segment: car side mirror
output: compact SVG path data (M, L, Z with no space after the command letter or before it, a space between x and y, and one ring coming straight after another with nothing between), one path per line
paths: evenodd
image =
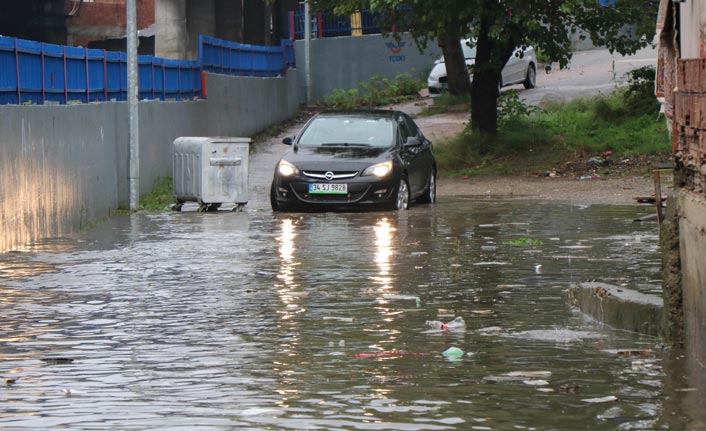
M291 137L285 137L282 141L283 144L288 145L292 145L293 143L293 138Z
M405 143L405 146L408 147L412 147L421 146L422 144L422 142L420 138L418 137L408 137Z

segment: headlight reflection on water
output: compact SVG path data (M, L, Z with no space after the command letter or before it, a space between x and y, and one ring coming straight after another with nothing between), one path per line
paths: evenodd
M381 288L386 290L391 288L392 277L391 276L391 262L393 253L392 242L395 233L395 229L391 224L388 219L383 218L374 226L375 238L375 262L378 268L378 274L370 278L379 284Z
M283 219L281 222L281 235L276 239L279 244L278 251L280 259L280 267L277 276L281 283L276 286L281 300L286 306L286 311L283 311L282 319L290 319L295 315L306 311L297 300L303 294L297 290L300 286L295 279L295 269L299 264L296 260L296 245L295 241L297 236L295 222L291 219Z

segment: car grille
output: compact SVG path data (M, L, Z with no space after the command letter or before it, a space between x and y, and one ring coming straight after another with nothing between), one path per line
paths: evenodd
M438 82L441 83L447 83L447 76L441 76L443 77L439 77Z
M304 175L310 178L330 180L334 180L347 179L355 177L359 173L356 171L343 171L337 172L329 171L302 171L303 175ZM325 175L330 172L334 175L329 178Z

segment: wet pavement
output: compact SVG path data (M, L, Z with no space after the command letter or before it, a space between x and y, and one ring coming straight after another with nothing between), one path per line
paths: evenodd
M566 289L573 283L594 279L658 294L661 279L656 225L631 222L651 209L632 206L580 206L447 198L432 206L416 206L406 212L272 214L265 199L266 183L258 182L245 212L135 214L117 216L75 238L49 241L2 256L0 287L0 429L149 430L316 429L366 430L519 429L701 429L693 411L682 400L702 394L683 379L683 360L662 349L658 339L606 328L567 306ZM464 319L466 328L432 329L426 321L448 322L458 315Z

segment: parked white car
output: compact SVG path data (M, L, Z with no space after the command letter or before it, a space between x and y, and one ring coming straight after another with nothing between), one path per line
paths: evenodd
M519 47L502 70L502 75L501 80L498 84L498 88L510 85L522 83L526 89L534 88L536 84L536 73L537 69L534 49L530 46L524 50L521 56L519 54L521 50ZM447 74L443 57L435 61L427 80L428 88L430 93L439 93L443 91L447 88ZM476 47L470 48L467 39L461 41L464 56L467 67L471 66L475 63Z

